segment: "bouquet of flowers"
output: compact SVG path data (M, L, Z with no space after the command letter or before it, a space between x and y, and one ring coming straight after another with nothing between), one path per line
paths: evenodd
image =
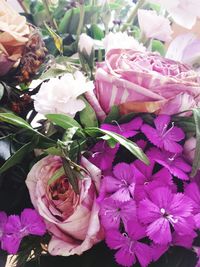
M3 0L0 0L0 243L2 259L8 255L15 255L12 266L55 266L55 264L88 267L109 266L200 267L200 96L199 60L200 40L194 35L190 33L178 36L172 40L173 22L191 29L200 13L200 3L180 0L176 1L140 0L132 2L123 0L115 1L22 1L25 13L20 15Z

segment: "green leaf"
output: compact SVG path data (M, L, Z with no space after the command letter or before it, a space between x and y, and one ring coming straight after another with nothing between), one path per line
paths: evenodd
M152 52L159 52L163 57L165 54L165 47L163 43L157 40L153 40L152 43Z
M116 133L98 128L90 127L92 128L86 128L85 131L88 134L92 136L94 136L99 133L101 133L105 135L107 135L115 141L126 148L128 150L139 159L145 163L145 164L149 165L149 161L147 157L144 152L143 152L141 148L138 147L135 143L120 135Z
M196 146L194 159L193 163L191 176L193 177L195 176L197 172L200 167L200 109L193 109L193 116L195 121L196 129Z
M71 167L68 161L64 158L63 159L63 165L66 176L68 178L69 182L72 186L72 187L75 192L75 193L79 194L79 191L78 180L77 176L75 172Z
M3 96L4 92L4 87L0 82L0 101Z
M44 152L48 153L50 155L62 156L62 152L60 148L56 147L50 147L44 150Z
M87 102L83 96L81 99L83 102L84 100L84 102L86 106L79 114L80 116L80 120L81 124L85 127L98 127L98 121L96 115L96 114L93 109L91 105Z
M55 124L61 127L66 130L73 127L78 127L76 128L82 129L81 125L75 120L72 118L66 115L60 114L48 114L44 116L48 117L46 118Z
M58 179L65 174L65 171L63 166L59 168L48 181L48 185L50 185Z
M61 37L52 29L44 22L44 24L50 34L54 41L55 46L62 55L63 52L63 41Z
M6 171L10 168L21 162L22 162L23 158L27 156L27 154L31 152L35 147L38 141L38 138L32 138L34 139L30 142L24 145L18 150L10 157L7 160L2 166L0 169L0 174L1 174Z
M93 39L98 40L102 40L104 37L104 33L100 27L96 24L92 24L90 28L90 35Z
M19 127L31 130L34 130L25 120L19 117L14 114L10 113L0 113L0 121L6 122L16 126L20 126Z
M111 109L111 110L107 116L104 121L104 123L113 123L111 122L116 121L120 118L120 114L118 106L113 106Z

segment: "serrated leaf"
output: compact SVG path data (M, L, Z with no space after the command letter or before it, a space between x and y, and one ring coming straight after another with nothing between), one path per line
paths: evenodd
M81 97L82 101L84 101L86 107L79 113L80 119L81 124L85 127L98 127L98 122L95 111L94 110L90 104L85 99L85 98Z
M149 161L147 157L140 147L138 147L135 143L124 137L116 133L98 128L92 127L94 128L90 127L92 128L87 128L86 127L85 132L90 135L95 136L96 133L97 135L100 133L106 135L107 135L113 139L118 143L124 147L139 159L145 163L145 164L149 165Z
M191 176L194 177L199 169L200 167L200 109L193 109L192 112L193 110L193 115L196 127L196 143L195 154L193 162Z

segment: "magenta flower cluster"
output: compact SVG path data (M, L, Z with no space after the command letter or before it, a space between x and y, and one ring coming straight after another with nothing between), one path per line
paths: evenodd
M16 215L13 215L7 216L5 212L0 212L0 237L1 249L2 249L6 251L10 254L15 254L18 252L20 244L22 240L25 236L32 235L42 236L46 233L46 228L45 224L40 216L35 210L26 208L28 209L23 210L20 216Z
M132 162L128 164L123 159L115 165L114 164L119 145L112 149L103 141L98 142L92 149L91 161L103 170L104 175L101 186L99 200L101 222L105 230L105 236L106 242L109 248L116 250L115 258L118 264L129 267L138 261L142 267L148 266L150 262L155 261L172 246L181 246L189 249L193 249L193 242L197 234L197 230L200 229L200 177L198 174L192 181L189 175L191 171L191 166L184 157L183 152L183 147L185 140L185 135L182 129L178 127L171 121L171 117L167 115L160 115L154 119L154 124L152 125L143 122L141 118L136 118L128 123L115 126L103 124L102 128L116 132L135 141L146 153L150 161L149 166L134 158Z

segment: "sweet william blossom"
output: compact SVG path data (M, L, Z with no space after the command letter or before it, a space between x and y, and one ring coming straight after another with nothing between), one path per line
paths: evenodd
M86 81L86 79L82 73L77 70L74 74L68 73L60 78L52 78L48 81L42 84L39 91L36 95L32 97L34 100L34 105L35 109L38 113L45 114L65 114L69 116L74 117L77 112L83 110L85 107L85 103L78 97L87 92L94 89L93 81Z
M166 18L160 15L157 15L156 11L148 10L144 10L140 9L139 11L138 9L138 20L141 31L143 32L146 38L154 38L162 41L166 41L167 42L171 40L171 36L172 32L169 19Z

